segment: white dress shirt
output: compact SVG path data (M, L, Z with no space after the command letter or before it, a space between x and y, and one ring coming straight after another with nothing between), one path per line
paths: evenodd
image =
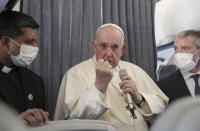
M185 81L188 88L192 97L195 98L196 97L195 94L195 82L193 78L191 78L192 75L196 75L193 73L187 72L181 72ZM199 70L196 74L200 74L200 72ZM199 85L200 83L199 78L198 80Z

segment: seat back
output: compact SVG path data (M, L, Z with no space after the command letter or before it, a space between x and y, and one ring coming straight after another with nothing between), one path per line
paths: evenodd
M167 66L162 65L158 68L157 73L157 81L158 81L170 75L176 71L177 71L177 67L174 65L165 65Z
M40 127L34 128L33 127L31 131L116 131L114 127L111 126L108 122L99 120L84 120L76 119L74 120L64 120L52 121L45 125Z
M200 97L194 99L191 97L185 97L178 100L174 101L164 113L158 117L158 118L155 122L150 131L200 131L200 123L199 125L200 119Z
M28 131L28 129L23 125L22 121L20 121L17 114L14 110L14 109L11 108L4 104L5 103L0 102L0 131Z

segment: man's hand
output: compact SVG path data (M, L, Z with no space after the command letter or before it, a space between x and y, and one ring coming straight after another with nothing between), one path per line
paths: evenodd
M108 61L104 61L103 59L99 59L98 63L97 61L96 70L96 79L95 84L96 88L102 92L103 93L105 93L107 89L109 83L113 76L111 69L111 66Z
M38 126L43 125L43 124L48 122L48 117L49 113L42 110L43 109L39 109L33 108L35 109L29 109L24 112L20 114L19 118L23 119L26 125L33 126Z
M123 93L126 93L124 94L129 93L131 96L133 101L137 104L141 103L139 102L142 101L142 96L138 91L136 87L136 85L134 81L128 76L125 76L119 84L120 88L122 89Z

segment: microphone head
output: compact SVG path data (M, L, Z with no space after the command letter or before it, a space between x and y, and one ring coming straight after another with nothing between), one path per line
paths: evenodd
M123 77L128 76L128 74L126 70L125 69L121 69L119 72L119 76L122 81Z

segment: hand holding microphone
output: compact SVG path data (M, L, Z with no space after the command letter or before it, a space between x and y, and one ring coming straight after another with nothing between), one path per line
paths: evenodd
M129 77L127 71L125 69L121 69L119 72L119 76L122 81L119 85L123 92L124 93L126 94L128 106L132 114L134 119L136 119L137 118L134 112L133 99L134 101L136 104L141 102L139 101L142 101L142 97L138 91L137 90L135 82Z

